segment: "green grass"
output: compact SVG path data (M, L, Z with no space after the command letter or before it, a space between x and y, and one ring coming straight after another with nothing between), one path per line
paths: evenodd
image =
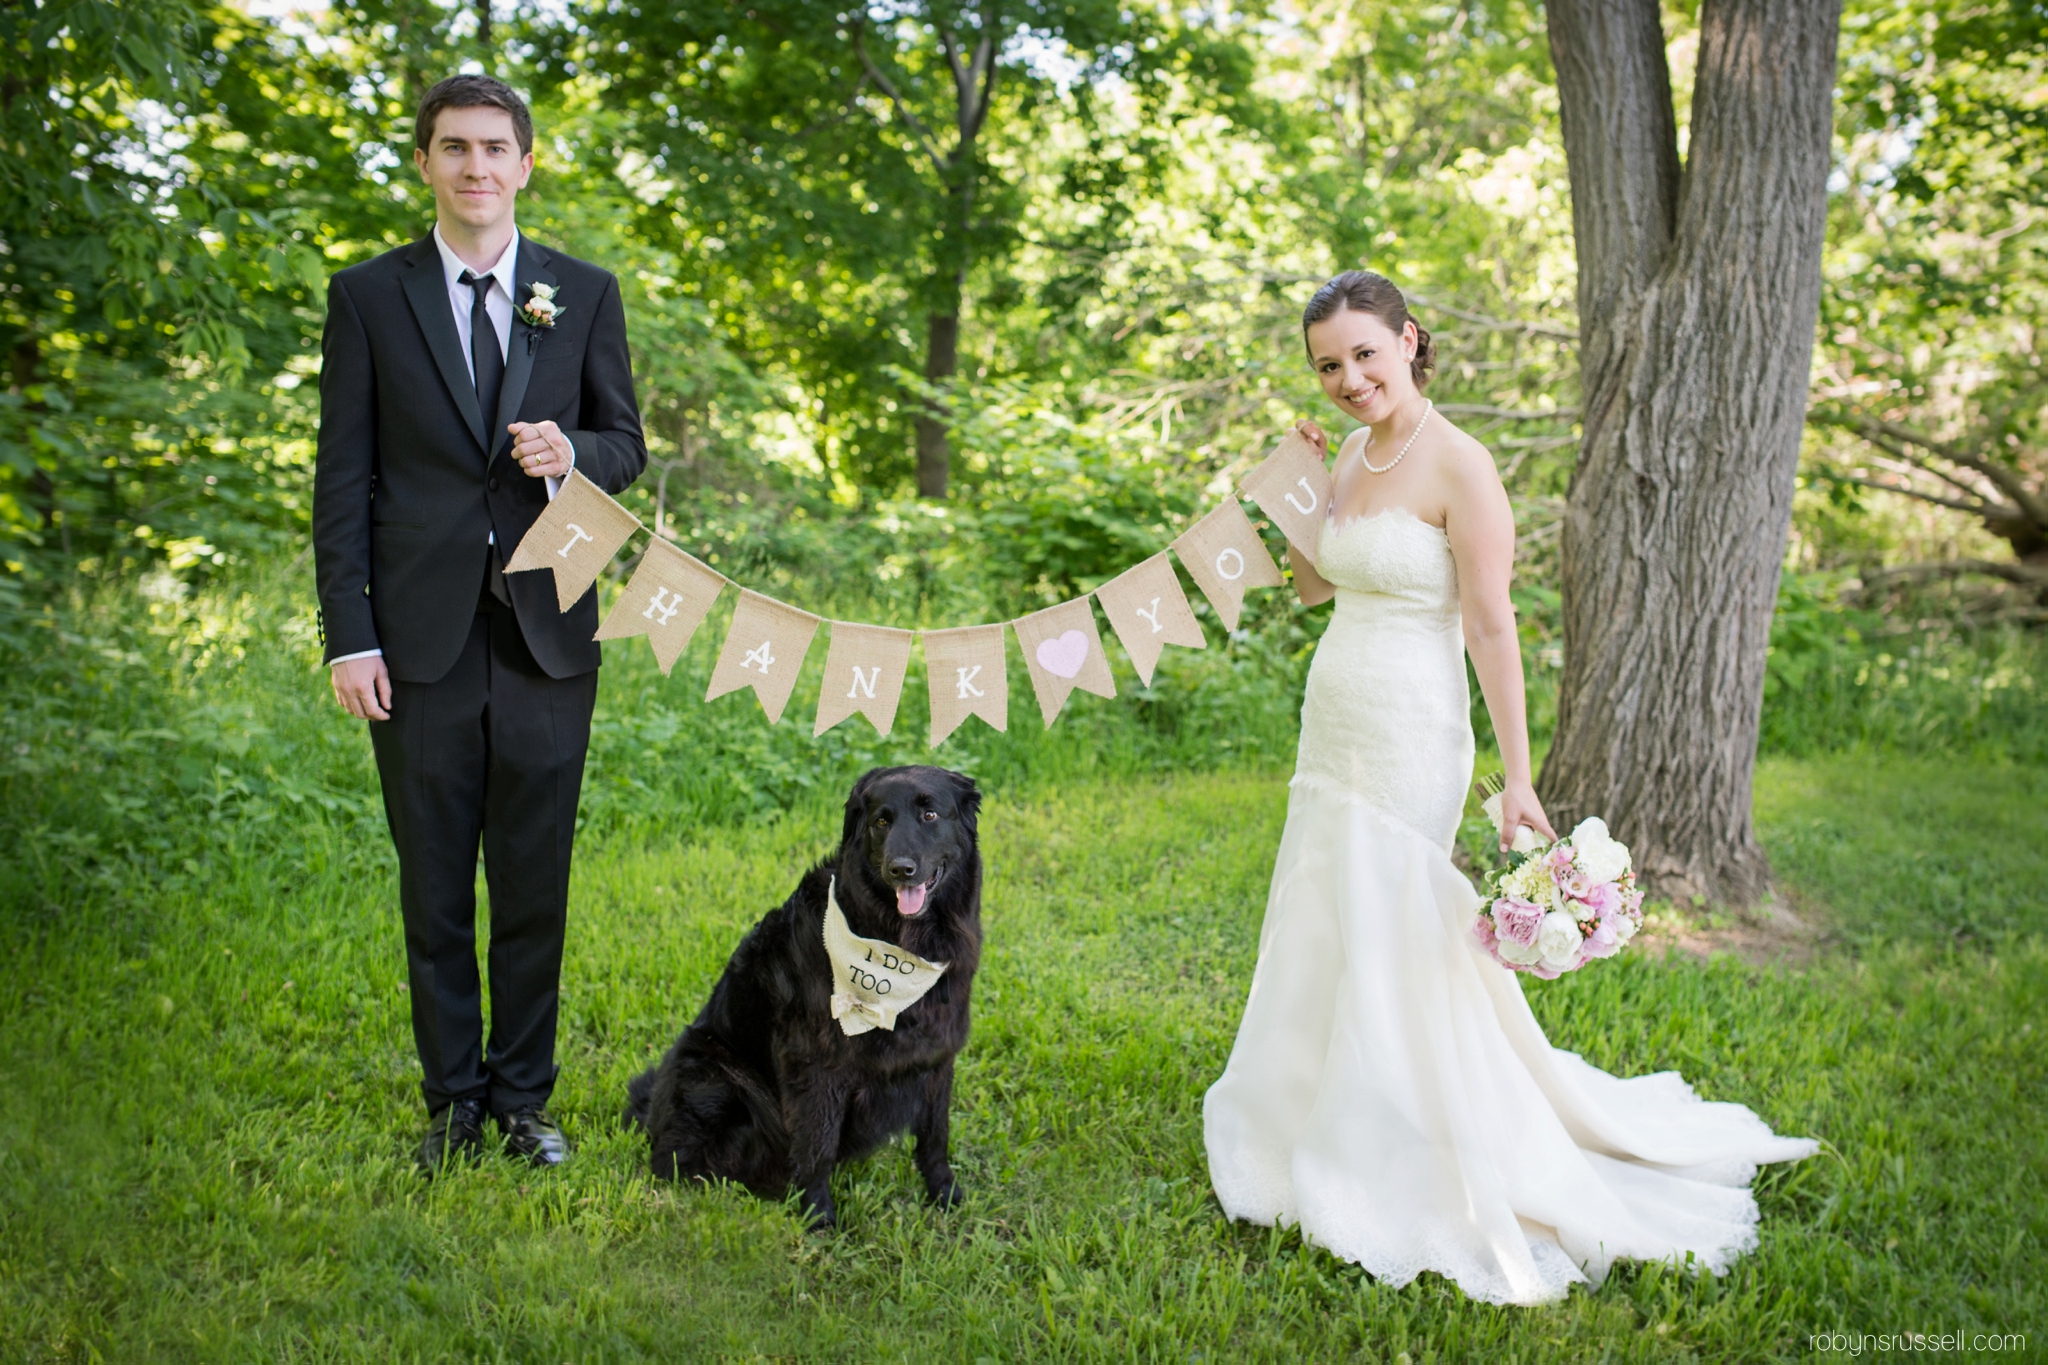
M1433 1275L1392 1291L1286 1234L1225 1223L1206 1187L1199 1102L1225 1059L1250 973L1286 788L1268 752L1236 771L1191 772L1214 734L1186 700L1083 702L1075 728L979 740L962 757L987 781L988 951L956 1095L955 1160L971 1202L951 1215L928 1212L902 1146L840 1174L841 1231L807 1237L789 1209L645 1178L643 1146L613 1124L625 1084L694 1012L740 934L834 835L830 790L880 746L841 740L760 814L742 800L748 761L785 765L811 742L743 715L705 722L689 676L662 685L642 663L608 671L600 775L612 793L583 834L573 890L556 1105L580 1148L569 1169L541 1176L496 1159L423 1188L408 1165L420 1121L392 866L360 730L332 715L300 640L263 599L168 604L132 631L81 617L9 701L0 771L0 954L0 1360L908 1359L1794 1360L1823 1330L2041 1330L2048 1293L2048 1062L2048 847L2043 768L1974 758L1871 754L1767 759L1757 781L1759 827L1790 893L1833 937L1804 968L1635 955L1528 991L1554 1042L1622 1073L1677 1067L1710 1098L1748 1102L1780 1130L1826 1138L1823 1156L1761 1176L1762 1246L1721 1281L1629 1265L1598 1290L1534 1311L1474 1305ZM687 765L696 738L699 770L632 789L636 745ZM658 700L696 730L662 733L645 718Z

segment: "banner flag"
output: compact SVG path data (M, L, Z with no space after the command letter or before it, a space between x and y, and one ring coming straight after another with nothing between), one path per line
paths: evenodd
M1244 594L1247 588L1282 586L1284 579L1234 495L1170 543L1217 613L1227 631L1237 630Z
M1115 697L1115 687L1087 596L1080 597L1011 622L1022 647L1046 728L1051 726L1073 690L1080 688L1103 697Z
M813 734L818 736L855 713L863 714L883 738L890 734L901 697L914 632L862 624L831 621L830 641Z
M1327 517L1333 482L1316 448L1291 429L1271 455L1241 482L1242 489L1283 532L1292 546L1314 564L1322 525Z
M997 624L921 632L930 692L930 743L935 749L971 715L977 715L998 732L1006 731L1008 707L1005 626Z
M1097 588L1094 593L1124 646L1143 683L1148 686L1165 644L1201 649L1207 642L1190 608L1168 555L1163 551Z
M823 619L742 587L730 629L707 690L705 701L751 686L771 724L777 723L784 711L805 656Z
M652 539L624 592L617 599L593 639L601 640L647 635L661 670L665 677L715 603L725 584L723 576L665 540Z
M554 571L559 611L566 612L589 590L617 552L642 525L635 516L572 467L558 493L522 539L505 567L506 574L548 568Z

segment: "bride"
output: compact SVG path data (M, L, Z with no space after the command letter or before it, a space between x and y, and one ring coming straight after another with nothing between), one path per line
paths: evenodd
M1509 592L1515 532L1509 502L1487 450L1436 412L1420 391L1433 365L1433 346L1386 278L1354 270L1323 285L1303 312L1307 351L1330 401L1364 426L1343 443L1314 566L1290 554L1301 600L1337 603L1307 680L1298 756L1251 989L1228 1066L1205 1098L1205 1138L1213 1186L1228 1215L1265 1225L1298 1223L1306 1239L1398 1286L1431 1269L1485 1302L1528 1304L1563 1298L1572 1282L1599 1283L1616 1257L1695 1262L1718 1274L1756 1242L1755 1164L1807 1157L1816 1143L1777 1136L1746 1107L1701 1101L1675 1071L1621 1080L1546 1042L1514 975L1488 958L1469 932L1479 898L1448 857L1475 759L1464 658L1469 652L1504 760L1503 843L1522 825L1555 838L1532 786L1519 647ZM1326 450L1324 433L1305 421L1299 433Z

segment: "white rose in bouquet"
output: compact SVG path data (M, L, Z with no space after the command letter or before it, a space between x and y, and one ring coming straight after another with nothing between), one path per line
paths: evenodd
M1570 913L1557 909L1546 914L1539 932L1535 946L1543 966L1559 972L1570 970L1576 966L1583 939L1582 932Z
M1631 869L1631 860L1628 848L1612 838L1603 820L1597 816L1582 821L1572 832L1568 841L1575 850L1577 868L1592 882L1614 882Z

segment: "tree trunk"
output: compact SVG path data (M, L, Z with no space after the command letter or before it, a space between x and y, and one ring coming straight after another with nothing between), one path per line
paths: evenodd
M1703 0L1690 151L1680 172L1657 0L1551 0L1548 12L1573 197L1581 319L1583 435L1562 536L1564 664L1557 735L1539 785L1555 825L1601 814L1634 850L1641 875L1662 894L1749 903L1769 892L1769 865L1753 833L1751 792L1769 628L1789 523L1820 287L1838 0Z
M921 497L939 499L947 497L950 460L947 416L942 412L928 410L916 418L917 488ZM928 315L928 339L925 378L934 381L950 380L956 372L959 316L957 301L952 312L934 312Z
M491 52L493 42L492 23L492 0L477 0L476 11L478 18L478 43L487 55Z

